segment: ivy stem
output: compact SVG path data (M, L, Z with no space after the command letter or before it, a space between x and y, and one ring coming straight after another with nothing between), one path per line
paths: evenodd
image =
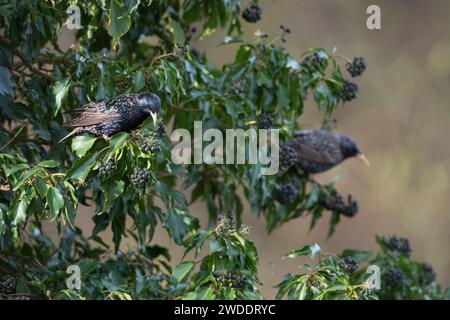
M0 151L4 150L13 140L16 140L14 139L18 136L25 126L21 126L20 128L14 136L1 148L0 147Z
M352 61L348 58L342 55L332 55L335 57L340 58L344 60L349 63L352 63Z

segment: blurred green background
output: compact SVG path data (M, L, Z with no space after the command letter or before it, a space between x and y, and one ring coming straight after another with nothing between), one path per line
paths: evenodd
M255 243L260 255L259 275L264 285L260 288L266 297L273 298L275 293L274 285L280 282L284 274L298 271L298 262L281 258L292 249L316 241L326 251L338 253L347 248L364 249L375 249L374 234L405 236L411 241L413 259L430 262L437 273L438 282L446 286L450 286L450 190L449 185L450 149L450 1L442 0L427 1L423 0L370 1L354 0L266 0L260 2L263 11L262 20L256 24L243 23L246 36L250 41L256 29L269 33L269 39L278 35L280 23L293 30L283 45L296 58L300 59L301 53L311 47L323 47L329 51L336 45L339 53L351 59L355 56L363 56L368 62L368 68L363 76L355 79L360 88L359 97L336 111L337 126L336 130L354 137L371 162L371 167L367 168L355 160L350 160L327 173L316 176L317 180L325 182L337 175L342 176L336 187L344 194L351 193L358 199L360 210L356 217L349 219L343 218L334 235L327 240L328 217L323 218L314 230L309 232L309 217L293 220L277 229L270 235L266 233L264 219L251 218L248 206L243 214L243 222L254 227L250 237ZM218 66L233 60L235 46L218 47L224 36L219 33L193 44L195 48L207 53L208 58ZM305 114L299 122L305 128L320 127L320 112L309 97ZM367 30L366 25L366 7L374 3L381 7L381 30ZM179 262L183 250L171 241L160 226L153 242L166 245L171 251L174 264ZM90 231L93 226L91 219L93 213L91 209L83 208L77 218L80 226ZM192 211L206 227L207 213L203 204L194 204ZM64 37L68 45L72 37Z

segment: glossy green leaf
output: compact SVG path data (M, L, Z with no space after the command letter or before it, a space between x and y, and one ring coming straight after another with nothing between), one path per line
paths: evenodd
M195 266L195 262L191 261L183 261L175 267L172 273L173 278L174 277L180 282L184 281L189 275L191 273Z
M77 156L81 158L82 157L91 149L97 139L96 137L84 135L80 135L82 136L77 136L73 138L71 147L73 151L77 154Z
M60 191L57 187L52 187L48 190L47 197L48 202L50 209L50 211L52 215L52 219L55 219L58 215L61 209L64 205L64 199Z

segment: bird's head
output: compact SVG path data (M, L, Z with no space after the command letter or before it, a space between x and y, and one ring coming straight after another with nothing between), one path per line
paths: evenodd
M359 150L357 145L355 141L349 137L344 135L340 135L339 140L340 138L340 148L344 158L355 157L356 157L362 161L365 165L369 166L370 164L368 160Z
M138 95L137 100L138 105L146 112L148 112L152 117L154 125L157 121L157 114L161 108L161 101L158 95L151 93L143 93Z

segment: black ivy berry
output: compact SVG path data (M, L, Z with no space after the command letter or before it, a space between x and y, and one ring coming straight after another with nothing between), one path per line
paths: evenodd
M359 89L357 84L348 80L344 80L344 83L342 88L340 91L339 95L343 101L350 101L354 99L355 99Z
M106 163L102 164L99 168L99 174L106 177L110 177L114 175L116 171L116 164L114 160L113 159L109 159Z
M288 205L294 202L297 198L299 194L299 186L295 183L283 183L276 189L275 194L275 200L278 202L283 205Z
M346 66L347 71L349 72L352 77L356 77L362 75L362 74L365 70L367 66L367 64L364 58L360 57L355 57L352 63L347 63Z
M252 6L246 8L243 12L242 14L242 18L246 21L250 23L255 23L261 19L262 10L261 9L258 5L254 4L250 5Z
M352 217L357 214L358 210L358 205L357 201L353 199L352 195L348 194L347 203L345 203L343 197L337 193L336 195L326 196L322 201L324 208L330 211L336 212L349 217Z
M153 139L148 139L150 140L146 140L143 142L142 149L144 152L148 152L153 153L157 151L160 147L160 143L159 140Z
M302 63L303 65L316 70L321 69L324 65L326 60L325 56L319 53L319 52L315 52L305 57Z
M272 127L273 123L273 117L271 114L262 112L264 113L260 113L257 117L258 127L261 129L268 129Z
M345 256L344 259L339 262L339 265L344 271L350 275L354 274L357 271L358 267L358 263L355 259L350 256Z
M435 281L436 277L436 273L434 272L433 268L430 264L426 263L424 263L423 266L423 271L420 276L421 281L425 286L430 284Z
M131 181L134 186L138 188L144 188L148 182L149 180L149 174L146 168L139 168L135 173L131 175Z
M8 275L4 275L0 276L0 294L14 294L16 291L16 281L12 276Z
M384 243L389 250L394 251L400 252L405 254L409 254L411 251L410 245L408 239L401 237L393 236L391 237L384 237L383 240Z
M290 168L291 166L295 165L297 158L297 154L295 148L291 146L285 145L280 148L279 159L280 167L282 170L286 170Z
M161 103L160 99L156 94L150 93L139 93L134 94L124 94L97 101L93 101L80 108L72 110L80 115L76 118L67 122L63 125L74 129L60 141L62 141L73 135L88 133L98 136L102 136L109 137L118 132L123 131L130 131L136 128L152 114L156 115L161 108Z
M158 127L156 131L156 132L159 136L160 137L164 136L165 134L166 136L166 129L164 123L160 122L157 123Z
M388 269L384 275L384 279L387 285L391 287L397 287L402 285L405 279L405 276L403 272L399 269Z

